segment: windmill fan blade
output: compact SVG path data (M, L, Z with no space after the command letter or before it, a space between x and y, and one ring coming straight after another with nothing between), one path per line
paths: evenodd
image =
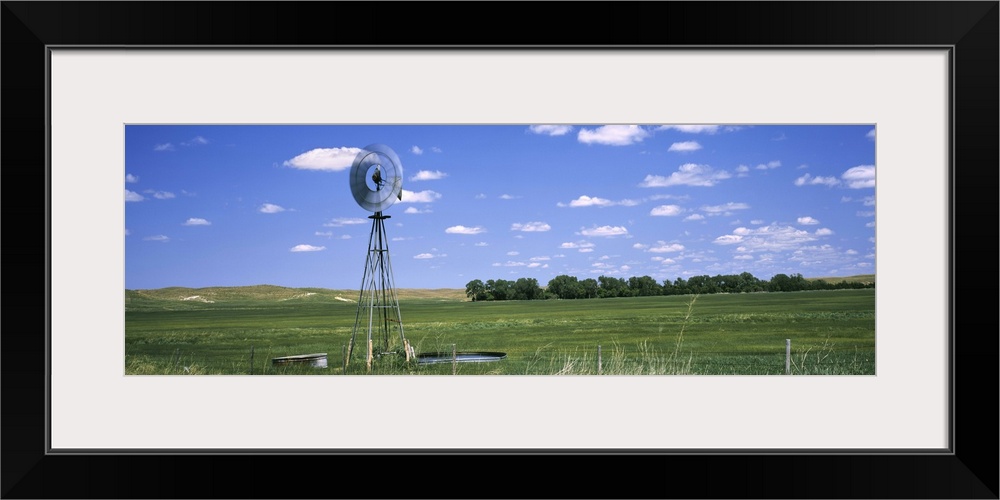
M380 212L392 205L394 201L401 200L402 172L402 166L399 158L390 147L380 144L371 144L360 151L353 162L349 179L352 194L358 204L367 211Z

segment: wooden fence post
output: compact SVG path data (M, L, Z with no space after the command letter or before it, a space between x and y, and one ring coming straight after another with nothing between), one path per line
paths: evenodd
M786 346L785 369L785 374L787 375L791 373L790 371L791 341L790 339L786 339Z
M598 348L598 375L602 374L602 359L601 350L601 346L599 343Z
M371 373L373 358L373 342L369 337L368 341L367 364L367 371Z

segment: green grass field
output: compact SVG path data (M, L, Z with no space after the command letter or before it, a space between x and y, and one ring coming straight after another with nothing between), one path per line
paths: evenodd
M484 351L505 352L507 359L482 363L407 364L394 355L376 359L371 373L382 374L513 375L600 374L609 375L760 375L785 373L785 342L792 339L792 374L875 375L875 293L874 289L726 295L674 296L571 300L466 302L463 290L399 290L405 336L418 353ZM350 338L356 314L357 291L260 286L228 288L125 290L125 374L250 374L342 374L342 353ZM271 358L312 353L328 353L328 367L272 366ZM365 374L364 361L350 364L349 374Z

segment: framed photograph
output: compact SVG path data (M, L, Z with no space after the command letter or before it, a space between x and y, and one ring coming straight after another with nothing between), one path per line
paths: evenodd
M752 33L726 22L696 30L688 22L650 40L626 34L613 46L581 34L573 44L496 44L459 22L461 45L437 40L455 9L441 5L327 4L345 29L327 37L318 4L5 2L3 7L5 84L4 166L45 186L43 287L44 305L13 297L7 307L46 318L37 335L4 335L4 453L3 496L188 496L190 481L211 479L219 490L191 496L287 496L224 469L253 463L285 475L314 460L325 466L373 461L404 466L418 456L443 468L467 458L488 456L503 466L538 464L516 481L493 485L491 496L523 496L522 486L553 472L545 457L574 463L574 472L535 495L693 497L884 497L997 498L996 455L996 422L994 318L957 300L960 281L978 296L988 291L962 280L965 254L991 245L958 246L958 221L994 215L997 155L997 2L578 4L583 20L617 21L644 34L722 8L756 26ZM841 376L460 376L456 377L194 376L128 368L125 333L126 290L138 276L126 237L170 238L141 224L167 216L168 208L149 207L142 217L129 212L130 200L196 196L200 187L260 183L239 170L255 153L215 156L226 168L176 159L158 166L185 180L174 187L140 186L163 156L214 144L231 151L281 135L300 152L265 160L286 169L315 160L308 151L352 145L302 139L322 127L456 127L496 127L552 139L553 124L571 128L577 143L638 139L630 134L679 133L659 154L684 155L710 127L798 131L820 126L859 133L835 143L815 141L813 148L871 147L874 157L836 179L800 161L788 166L768 157L743 167L760 175L798 168L801 187L859 182L873 192L844 192L837 201L871 217L870 235L850 235L869 251L875 286L876 361L871 372ZM265 216L321 203L288 187L282 202L243 188L230 190L226 206L247 206ZM641 182L667 183L693 173L674 160L674 169L614 166ZM600 181L586 178L562 193L564 205L621 201L596 193ZM391 34L373 40L370 19L385 34L426 15L428 34L417 46ZM633 467L676 474L631 489L615 479ZM413 213L436 209L430 194L389 188ZM759 223L819 239L835 232L815 225L812 212L792 218L806 229ZM594 221L571 246L592 237L623 236L629 226ZM338 496L339 481L304 482L292 496ZM223 211L183 215L180 227L203 230L227 215ZM445 259L434 237L405 255L414 263ZM616 242L640 253L680 242L637 237ZM544 25L507 3L497 17L527 28ZM411 497L413 476L405 474L376 495ZM201 271L160 270L208 279L228 263L206 257ZM266 268L268 261L233 245L229 262ZM439 145L404 143L381 154L421 156ZM312 240L282 246L284 255L323 255ZM734 227L717 247L757 234L750 221ZM517 221L508 231L529 233L547 223L542 215ZM163 239L142 270L171 263ZM491 473L471 472L449 482L471 487L490 479ZM378 195L381 170L365 172L358 185ZM447 235L476 235L477 222L455 221ZM47 480L82 468L91 472L85 483ZM605 484L565 484L589 471L609 477ZM646 207L662 216L688 208L663 201ZM473 135L449 145L482 156ZM406 172L426 180L448 175L430 167ZM180 130L176 140L145 134L153 129ZM388 206L359 203L376 217ZM735 163L718 169L733 177L741 172ZM332 240L340 227L311 235ZM174 468L168 480L160 480L163 462ZM712 205L690 214L710 217Z

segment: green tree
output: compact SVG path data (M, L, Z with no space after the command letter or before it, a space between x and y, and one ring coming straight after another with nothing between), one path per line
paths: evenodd
M656 296L661 295L662 289L658 283L650 276L643 276L639 277L631 277L628 281L628 286L632 296Z
M686 280L679 277L675 279L673 284L672 289L673 294L678 295L684 295L692 293L690 289Z
M547 291L562 299L575 299L580 297L583 293L582 286L576 277L565 275L560 275L553 278L548 282Z
M475 279L466 284L466 295L473 301L479 301L486 300L487 296L486 291L486 285L480 279Z
M768 291L775 292L790 291L791 283L790 278L786 274L780 273L773 276L769 282L767 287Z
M591 278L588 278L581 281L580 282L582 290L582 298L594 298L598 297L599 285L595 279Z
M748 272L744 272L739 275L739 291L744 293L759 292L764 291L764 283L760 280Z
M621 297L626 295L628 290L628 286L624 279L605 276L598 276L599 289L598 296L602 298L617 297Z
M519 278L513 285L513 298L516 300L534 300L544 298L544 293L538 283L537 279L533 278Z
M502 301L503 300L512 300L514 296L513 282L501 279L491 280L487 281L487 285L490 289L490 293L494 300Z

